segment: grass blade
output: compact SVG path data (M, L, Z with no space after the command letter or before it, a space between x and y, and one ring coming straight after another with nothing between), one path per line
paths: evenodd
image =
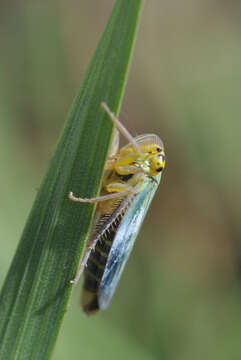
M70 190L81 196L88 197L95 196L98 192L113 125L98 105L104 100L114 112L118 112L126 80L131 53L133 46L142 0L117 0L114 6L109 20L68 116L67 121L32 209L2 290L0 298L0 358L5 360L12 359L48 359L53 349L72 288L70 281L74 276L85 241L93 212L93 205L85 204L77 204L68 200L67 195Z

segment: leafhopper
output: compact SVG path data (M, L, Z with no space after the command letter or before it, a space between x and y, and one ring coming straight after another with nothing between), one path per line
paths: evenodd
M69 199L76 202L85 203L97 203L93 230L90 237L88 248L80 265L75 277L71 282L76 284L84 271L84 282L82 294L82 308L85 313L92 314L99 310L105 310L109 305L126 263L128 259L141 226L161 179L162 173L165 167L165 156L163 143L157 135L145 134L133 137L110 110L106 103L100 103L101 107L109 116L115 127L114 134L105 169L100 196L90 199L77 197L70 191ZM128 143L119 150L119 132L127 139Z

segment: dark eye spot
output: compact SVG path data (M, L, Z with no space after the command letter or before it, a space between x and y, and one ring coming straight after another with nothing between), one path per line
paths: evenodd
M156 151L159 152L161 152L161 148L159 147L157 147Z
M161 166L160 168L156 169L157 172L161 172L163 169Z

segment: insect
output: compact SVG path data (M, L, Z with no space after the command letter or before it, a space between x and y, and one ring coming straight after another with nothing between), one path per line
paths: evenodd
M74 196L72 192L69 193L69 199L76 202L87 203L97 203L93 229L87 250L75 277L71 282L76 284L84 270L84 282L82 296L82 307L85 313L92 314L99 310L105 310L109 305L125 265L127 261L147 211L159 184L165 164L165 156L163 143L157 135L147 134L133 137L110 110L104 102L99 105L114 123L114 134L105 169L100 196L88 199ZM119 143L119 131L128 140L128 144L118 151Z

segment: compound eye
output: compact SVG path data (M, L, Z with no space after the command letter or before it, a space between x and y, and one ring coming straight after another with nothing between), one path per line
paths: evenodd
M150 168L153 173L156 174L160 172L164 169L165 165L165 156L162 154L156 154L152 156L149 161L150 161Z
M155 165L156 165L156 170L157 172L161 172L164 168L165 164L165 158L164 156L160 154L159 156L158 154L158 160Z

